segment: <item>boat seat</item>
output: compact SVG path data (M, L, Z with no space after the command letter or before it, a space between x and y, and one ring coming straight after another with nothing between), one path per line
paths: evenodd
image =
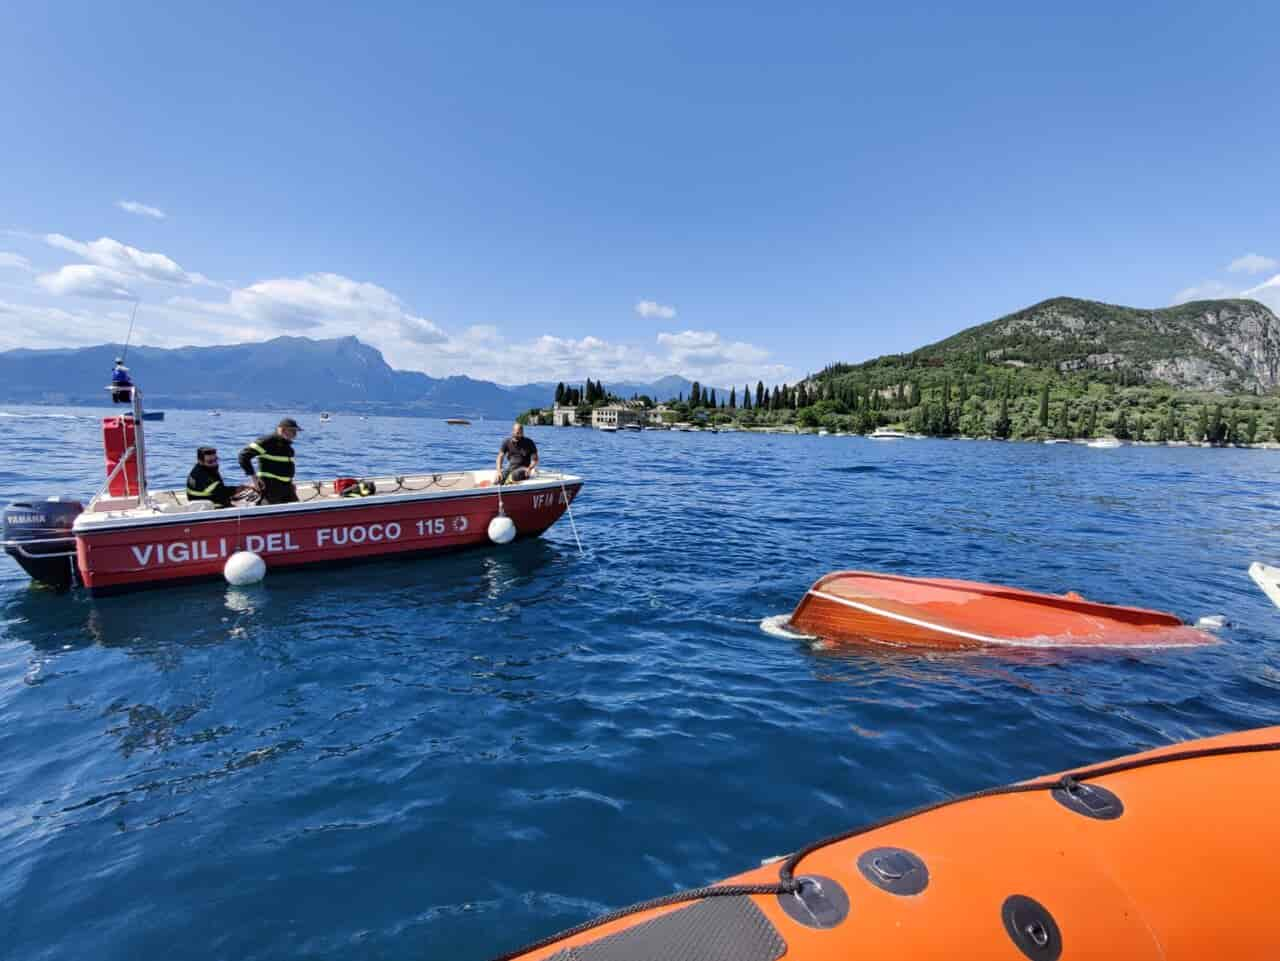
M772 923L748 897L715 897L664 915L587 944L564 949L551 956L547 961L664 961L775 961L786 953L787 946Z

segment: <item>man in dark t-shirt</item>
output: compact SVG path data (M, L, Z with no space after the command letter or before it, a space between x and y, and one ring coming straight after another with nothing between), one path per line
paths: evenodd
M533 475L538 463L538 455L537 448L533 441L523 436L523 426L517 422L513 426L511 435L502 442L497 458L496 465L500 484L522 481ZM503 463L504 456L508 462L504 472Z

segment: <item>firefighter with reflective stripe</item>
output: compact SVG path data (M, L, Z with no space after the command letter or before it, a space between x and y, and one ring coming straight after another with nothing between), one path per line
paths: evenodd
M227 507L231 505L234 490L226 485L220 475L216 448L204 446L197 449L197 462L187 477L187 501L191 502L204 500L211 501L219 507Z
M284 418L279 423L274 433L266 435L249 444L240 452L239 463L256 489L260 492L265 503L274 504L296 502L298 498L294 485L295 463L294 450L292 443L301 429L293 418ZM255 457L258 462L256 473L252 464Z

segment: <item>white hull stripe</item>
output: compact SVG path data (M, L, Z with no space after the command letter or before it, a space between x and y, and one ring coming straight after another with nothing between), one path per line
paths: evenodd
M809 590L810 595L881 617L924 628L941 633L989 644L1017 647L1039 647L1044 646L1063 647L1112 648L1132 649L1143 648L1154 648L1163 649L1199 646L1191 641L1180 643L1092 643L1071 643L1048 637L1018 640L995 638L940 625L901 614L884 610L820 591Z
M923 628L940 633L988 644L1021 646L1020 642L1007 639L1001 639L947 627L898 613L886 611L873 606L812 589L810 595L881 617Z

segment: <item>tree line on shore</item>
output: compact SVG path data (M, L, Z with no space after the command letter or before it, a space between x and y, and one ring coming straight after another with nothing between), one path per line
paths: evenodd
M972 359L960 371L944 366L918 366L908 357L892 357L857 366L834 365L800 383L766 386L762 381L726 392L694 382L688 392L666 401L668 421L696 420L742 426L791 426L866 434L880 426L897 426L922 435L1009 439L1090 438L1109 435L1125 440L1249 444L1280 439L1280 397L1255 394L1221 394L1179 390L1127 370L1093 371L1062 375L1051 369L1003 366ZM579 420L589 420L591 407L628 401L611 394L601 382L588 379L583 387L556 386L556 402L580 407ZM651 397L632 397L629 402L649 409L657 404Z

